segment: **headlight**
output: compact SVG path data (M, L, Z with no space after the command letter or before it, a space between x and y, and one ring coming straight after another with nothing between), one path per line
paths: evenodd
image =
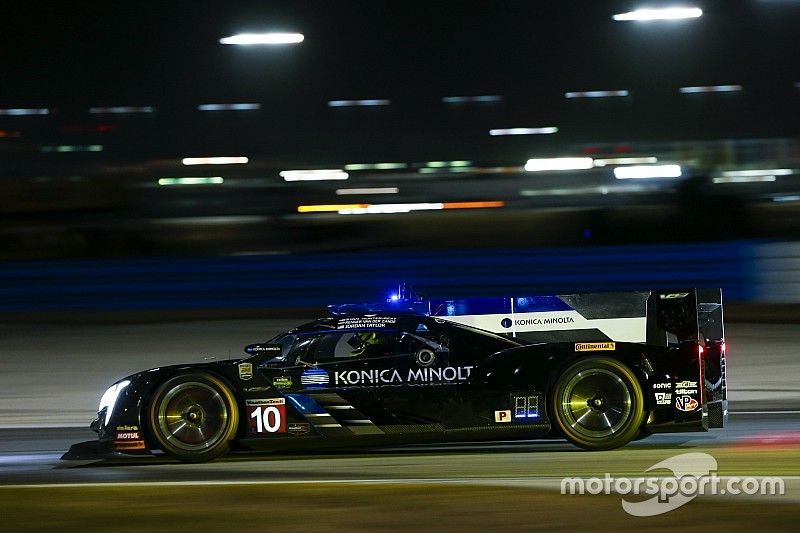
M102 396L98 410L100 413L105 407L106 409L104 425L107 425L112 415L113 410L118 397L122 390L130 384L130 380L125 380L117 383L108 388Z

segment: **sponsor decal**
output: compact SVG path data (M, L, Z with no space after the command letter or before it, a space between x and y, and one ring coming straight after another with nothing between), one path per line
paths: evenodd
M293 383L293 379L289 376L278 376L273 379L273 386L280 389L288 388L292 387Z
M239 363L238 368L239 378L243 380L247 380L252 379L253 375L253 367L252 363Z
M495 422L500 423L511 423L511 410L500 410L498 411L494 411Z
M535 318L523 318L514 320L514 325L520 326L539 325L564 324L574 323L575 321L573 317L569 316L557 317Z
M683 381L676 384L675 394L680 395L697 395L698 391L697 387L699 382L693 381Z
M664 392L655 392L655 400L657 405L670 405L672 402L672 393Z
M409 369L407 373L402 374L397 369L385 369L338 371L334 372L334 384L340 385L400 384L433 383L454 383L466 381L470 377L473 366L465 366L463 367L423 368Z
M293 422L288 424L287 429L288 433L292 435L298 436L308 434L310 431L310 423L297 423Z
M246 400L246 407L248 418L248 426L250 434L275 433L287 433L287 428L285 398L271 398L269 399L250 399Z
M121 441L114 441L113 446L116 451L141 450L146 448L144 440L123 440Z
M243 388L244 393L245 392L262 392L267 391L271 389L271 387L267 386L255 386L253 387L249 387Z
M539 418L539 413L538 396L513 396L514 414L514 419L527 418Z
M309 368L302 373L301 378L301 385L307 388L328 388L330 379L328 372L323 369L315 368Z
M655 390L671 389L671 383L666 382L664 383L654 383L652 387Z
M257 344L252 344L247 346L246 346L244 350L246 353L253 354L269 353L271 352L280 355L282 351L282 346L277 344L273 345Z
M592 343L575 343L575 352L590 351L615 351L615 342L594 342Z
M136 450L145 449L145 443L138 426L132 425L117 425L113 445L114 449L118 451Z
M511 327L513 323L511 319L509 318L505 318L501 320L501 326L506 329Z
M397 317L373 316L363 316L361 317L348 317L342 318L337 321L337 329L361 329L384 328L395 325L397 322Z
M691 412L697 409L699 405L698 401L690 396L686 395L677 396L676 394L675 401L675 406L678 410L686 412Z
M687 291L683 293L675 293L663 294L659 295L660 299L681 299L686 297L690 295Z

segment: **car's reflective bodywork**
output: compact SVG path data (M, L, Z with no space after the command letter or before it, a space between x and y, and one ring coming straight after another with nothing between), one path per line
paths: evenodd
M655 291L645 294L647 342L619 341L602 334L587 337L586 330L561 330L568 340L538 342L520 332L506 332L509 319L498 315L496 333L460 323L457 312L444 316L420 313L416 301L413 309L346 309L341 313L297 327L266 342L247 345L245 359L156 368L126 377L107 390L92 428L100 435L97 443L76 445L64 457L149 455L158 449L184 461L207 461L232 450L269 450L465 440L522 439L563 437L586 449L611 449L650 432L701 431L724 425L726 409L721 300L712 308L698 300L699 290ZM511 318L523 329L519 313Z

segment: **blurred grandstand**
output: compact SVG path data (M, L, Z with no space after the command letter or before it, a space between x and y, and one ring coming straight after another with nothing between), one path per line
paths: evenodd
M149 8L89 4L37 5L18 1L0 23L0 238L0 260L147 256L261 254L386 249L500 248L755 239L794 240L800 233L800 124L800 59L797 54L800 7L796 2L752 1L734 3L698 2L704 16L688 21L622 22L612 16L633 7L627 2L582 2L568 7L467 2L450 5L357 2L179 3ZM302 30L304 42L280 47L228 47L219 40L238 31Z

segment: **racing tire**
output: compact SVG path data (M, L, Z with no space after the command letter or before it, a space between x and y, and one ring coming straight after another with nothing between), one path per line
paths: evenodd
M215 376L205 373L193 373L179 375L168 380L158 387L153 396L148 409L149 430L155 440L163 451L183 462L203 462L212 460L228 452L238 427L239 415L236 401L228 386Z
M638 436L645 417L644 398L642 388L635 374L626 366L618 361L605 357L591 357L580 361L567 368L559 377L553 389L552 400L552 413L556 426L571 443L588 450L607 450L623 446Z

